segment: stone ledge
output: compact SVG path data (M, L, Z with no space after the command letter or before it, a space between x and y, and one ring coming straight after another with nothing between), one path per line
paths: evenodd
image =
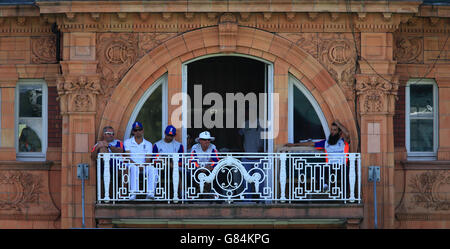
M60 162L50 161L37 162L19 161L1 161L0 164L0 171L3 170L56 170L60 170L61 168L61 164Z
M105 204L98 204L95 208L95 219L184 219L188 217L190 219L221 219L225 218L230 219L346 219L363 218L363 204L266 204L152 204L115 204L111 205Z
M404 167L402 168L398 168L398 167L395 169L415 170L450 170L450 161L446 160L442 160L424 161L414 161L402 160L400 161L396 161L396 164L400 162L400 164Z

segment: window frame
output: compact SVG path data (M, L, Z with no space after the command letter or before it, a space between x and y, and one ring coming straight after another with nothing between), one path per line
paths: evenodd
M168 123L168 74L166 73L154 82L144 93L136 105L131 115L128 123L126 129L123 140L124 141L132 137L131 136L132 125L136 120L137 116L138 116L140 111L146 102L158 87L162 86L162 115L161 120L162 118L162 124L161 137L164 138L164 131Z
M16 85L15 94L15 142L16 156L16 160L21 161L45 161L48 147L48 85L44 79L19 79ZM20 108L19 104L20 92L19 90L21 85L41 85L42 89L42 125L41 144L42 152L19 152L19 138L18 134L19 130L19 118Z
M294 86L301 92L302 92L313 107L322 125L323 131L324 129L325 139L329 138L330 132L327 121L319 104L311 93L303 84L303 83L294 76L289 73L288 106L288 143L294 143Z
M433 79L409 79L405 87L405 141L408 160L436 160L439 143L439 100L437 82ZM411 142L410 131L410 85L433 85L433 103L434 107L433 114L433 152L411 152L410 149Z

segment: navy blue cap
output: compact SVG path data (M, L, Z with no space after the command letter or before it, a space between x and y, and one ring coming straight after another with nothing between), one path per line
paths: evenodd
M133 131L135 129L143 129L143 125L139 122L137 121L133 123L132 127Z
M170 135L175 136L176 134L176 128L174 126L170 125L168 125L165 130L165 134L168 135Z

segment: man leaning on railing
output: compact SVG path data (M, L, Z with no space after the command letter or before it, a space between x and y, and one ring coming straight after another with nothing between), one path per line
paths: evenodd
M96 162L98 153L121 153L125 152L125 148L123 143L119 140L114 137L115 135L113 127L109 126L105 126L103 129L103 134L102 139L97 142L94 146L91 151L91 159Z
M219 162L218 152L215 145L210 143L216 139L211 136L210 132L205 131L200 133L198 138L194 140L198 143L192 146L191 152L191 156L190 163L195 164L197 170L200 168L204 168L208 170L210 175L213 170L215 165ZM208 184L208 187L206 187L205 192L209 192L211 189L211 185ZM196 172L192 172L186 177L195 177L191 174ZM219 195L215 195L216 200ZM219 191L220 187L215 190Z
M333 153L349 153L349 149L350 139L348 130L336 119L332 124L330 128L330 134L328 138L317 142L312 142L290 143L285 146L313 146L319 150L323 150L326 154L326 163L336 163L345 165L348 160L345 160L346 155L333 155ZM328 192L328 183L324 183L324 190Z
M115 139L115 135L113 127L109 126L105 126L103 129L102 139L97 142L93 147L91 151L91 159L95 162L97 162L97 157L99 153L125 153L125 147L121 140ZM104 161L102 159L101 162L100 171L96 174L102 174L102 171L105 175L104 169L105 169ZM108 166L111 174L112 170L113 160L111 159ZM106 195L109 196L109 190L105 189Z

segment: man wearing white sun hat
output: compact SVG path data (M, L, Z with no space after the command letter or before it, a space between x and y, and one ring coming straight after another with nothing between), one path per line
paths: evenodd
M191 152L191 162L195 165L197 169L200 167L204 168L212 172L215 166L219 160L218 156L218 152L215 145L210 143L216 139L211 136L210 132L206 131L200 133L198 138L194 139L197 143L192 147ZM204 193L210 193L199 197L209 198L212 197L208 194L211 194L211 184L205 185ZM195 169L187 174L191 176L189 177L194 177L196 169ZM215 186L216 191L221 192L220 187ZM213 194L213 198L218 199L219 196L217 194ZM197 187L197 191L199 191L198 186Z
M200 133L198 138L194 139L197 143L192 147L191 152L192 158L196 158L196 160L198 163L205 164L205 168L212 170L212 169L219 160L217 154L218 152L215 145L210 142L215 140L215 138L211 136L210 132L206 131L205 131L201 133ZM199 158L197 157L197 153L207 153L210 155L208 156L203 156ZM200 165L196 164L197 168ZM212 164L208 163L212 161Z

